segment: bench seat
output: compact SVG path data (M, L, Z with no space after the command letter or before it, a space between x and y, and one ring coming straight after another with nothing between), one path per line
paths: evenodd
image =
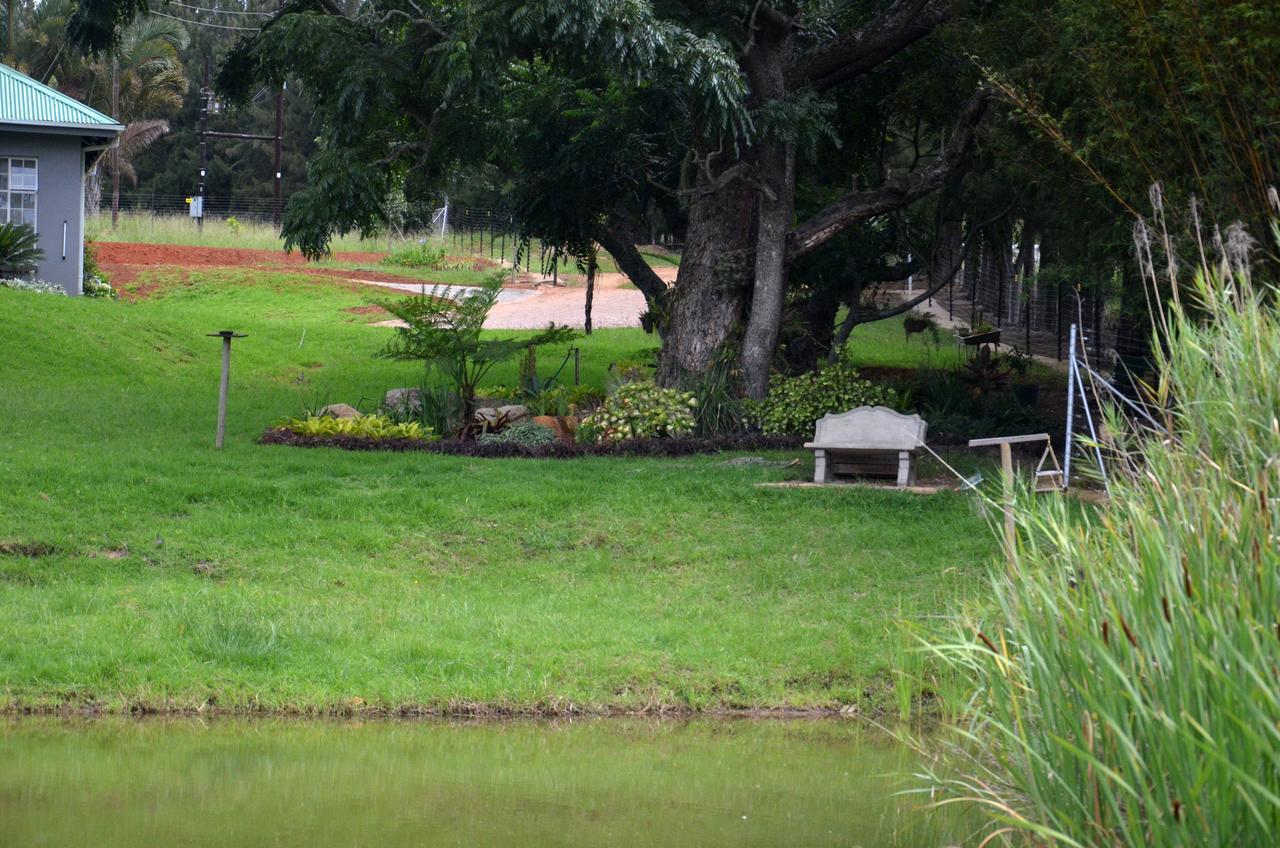
M925 442L927 424L917 415L907 416L885 407L864 406L844 413L826 415L816 423L814 440L804 446L815 453L815 482L824 483L833 482L837 474L893 478L899 486L911 485L915 479L915 455Z

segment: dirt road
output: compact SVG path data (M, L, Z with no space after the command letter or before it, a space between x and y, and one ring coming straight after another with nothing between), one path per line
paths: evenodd
M334 259L370 265L368 269L357 271L315 267L298 255L266 250L100 242L96 246L100 263L118 286L130 283L142 272L166 267L183 269L220 267L286 271L306 274L338 283L401 288L418 288L421 284L377 267L380 253L337 253ZM485 326L497 329L534 329L553 323L583 328L586 286L582 284L551 286L550 279L522 274L517 284L494 307ZM597 276L592 313L594 327L637 327L646 308L644 296L620 273L604 273ZM660 278L673 283L677 268L655 268ZM140 285L134 295L146 297L149 292L148 287ZM374 326L393 326L394 322L376 322Z

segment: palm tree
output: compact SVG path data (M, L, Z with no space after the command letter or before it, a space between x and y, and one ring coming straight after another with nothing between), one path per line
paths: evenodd
M70 46L66 36L67 20L75 8L76 0L43 0L38 4L22 3L16 13L16 42L13 58L14 66L28 75L81 100L89 99L90 77L82 55Z
M112 115L127 127L109 156L95 164L86 187L86 209L96 209L101 193L101 178L109 173L112 180L112 219L114 227L118 216L120 179L122 175L136 185L137 176L131 165L132 158L169 130L168 122L159 117L180 108L189 83L178 53L188 42L187 32L181 24L170 19L148 17L138 19L122 31L119 41L110 58L92 63L93 91L98 101L110 99Z

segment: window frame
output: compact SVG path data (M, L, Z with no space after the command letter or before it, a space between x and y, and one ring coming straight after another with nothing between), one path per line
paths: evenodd
M6 186L0 190L0 197L3 201L0 205L0 223L12 222L12 195L17 194L31 196L31 220L30 225L35 232L39 232L38 223L39 219L38 212L40 157L27 155L8 155L0 157ZM34 173L35 188L14 188L13 165L14 160L32 164L31 169Z

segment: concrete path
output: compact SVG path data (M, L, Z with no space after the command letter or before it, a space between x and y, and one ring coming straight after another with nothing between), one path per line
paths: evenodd
M485 326L491 329L538 329L554 323L580 329L584 326L586 287L582 284L551 286L548 278L529 287L505 288L488 316ZM594 328L640 327L640 315L647 309L643 294L630 285L625 275L618 273L597 274L592 310L592 320ZM364 279L352 279L355 282L417 293L421 286ZM674 282L677 268L654 269L667 282ZM395 327L402 325L397 320L375 322L370 326ZM453 287L460 291L467 287Z

